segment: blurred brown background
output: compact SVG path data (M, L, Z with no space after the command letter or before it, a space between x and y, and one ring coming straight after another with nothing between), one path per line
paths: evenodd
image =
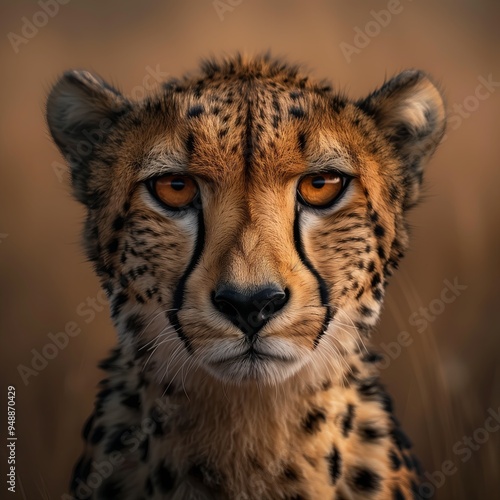
M383 377L396 400L396 409L433 480L428 483L442 499L500 499L500 431L483 429L490 413L500 412L499 260L500 104L500 3L491 1L438 2L401 0L367 2L231 0L175 1L108 1L44 0L51 14L43 16L42 1L2 2L0 21L2 69L0 108L1 183L0 187L1 357L1 498L60 499L67 486L71 468L81 449L80 429L92 406L96 383L102 375L95 366L116 340L106 309L97 302L98 284L80 249L79 235L83 211L69 196L59 154L49 140L43 114L46 91L62 71L69 68L93 69L137 99L154 80L145 76L157 72L175 77L195 67L202 56L245 51L253 53L269 49L294 61L305 62L320 77L327 77L353 97L362 97L389 76L409 66L425 69L441 82L447 96L450 118L448 136L428 168L426 201L410 215L414 229L412 249L392 283L379 332L374 340L388 355ZM5 442L7 385L16 386L18 494L7 496ZM20 365L31 368L34 351L41 352L50 342L49 334L60 332L73 320L83 331L58 352L44 351L53 358L44 368L39 360L35 373L19 375ZM453 302L445 304L440 298L447 281L465 286ZM408 332L412 344L399 348L394 344L400 331ZM372 14L391 7L393 14L377 16Z

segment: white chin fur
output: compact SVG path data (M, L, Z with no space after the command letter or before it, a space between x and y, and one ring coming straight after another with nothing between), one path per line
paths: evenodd
M263 360L241 359L236 359L216 364L206 364L202 367L214 377L226 383L235 384L241 384L255 382L262 383L266 385L276 385L286 380L299 370L303 363L298 360L284 362L279 360Z
M216 342L202 354L201 363L204 369L216 378L227 383L241 383L253 381L258 381L270 385L274 385L284 381L298 371L306 362L305 356L307 353L298 352L298 348L285 340L268 337L264 337L255 342L254 347L261 356L254 359L244 356L249 347L241 343L227 340Z

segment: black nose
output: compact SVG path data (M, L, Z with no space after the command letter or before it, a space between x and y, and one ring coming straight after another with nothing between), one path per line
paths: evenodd
M241 292L230 286L224 285L212 294L212 300L216 308L230 320L235 325L243 331L250 341L271 317L285 305L289 297L288 289L284 290L277 286L269 286L260 289L255 292L247 293Z

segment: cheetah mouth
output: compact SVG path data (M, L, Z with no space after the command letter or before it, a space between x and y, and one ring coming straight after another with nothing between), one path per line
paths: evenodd
M228 357L220 360L212 361L211 364L219 367L241 363L248 363L255 364L269 362L276 362L280 363L291 364L296 362L295 358L268 353L257 350L252 346L244 352L235 356Z
M250 345L240 341L236 347L233 343L222 342L214 345L211 351L207 352L202 363L207 371L212 374L215 378L229 383L260 382L273 384L280 383L297 371L304 363L304 358L296 348L274 339L266 342L261 339Z

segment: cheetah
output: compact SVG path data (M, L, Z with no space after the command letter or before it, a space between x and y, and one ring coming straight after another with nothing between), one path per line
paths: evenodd
M105 372L93 411L83 429L84 451L74 470L68 499L127 499L336 500L420 498L421 468L393 411L393 403L379 379L377 354L370 346L370 335L379 319L386 283L408 246L407 212L418 202L424 167L443 136L446 121L442 93L426 74L415 69L402 72L363 99L355 100L333 90L328 82L312 79L306 70L267 55L254 57L240 55L204 61L198 71L167 82L139 103L131 100L99 77L86 71L67 71L53 87L46 102L49 132L68 164L74 197L85 206L84 248L109 299L111 316L119 336L117 346L100 366Z

